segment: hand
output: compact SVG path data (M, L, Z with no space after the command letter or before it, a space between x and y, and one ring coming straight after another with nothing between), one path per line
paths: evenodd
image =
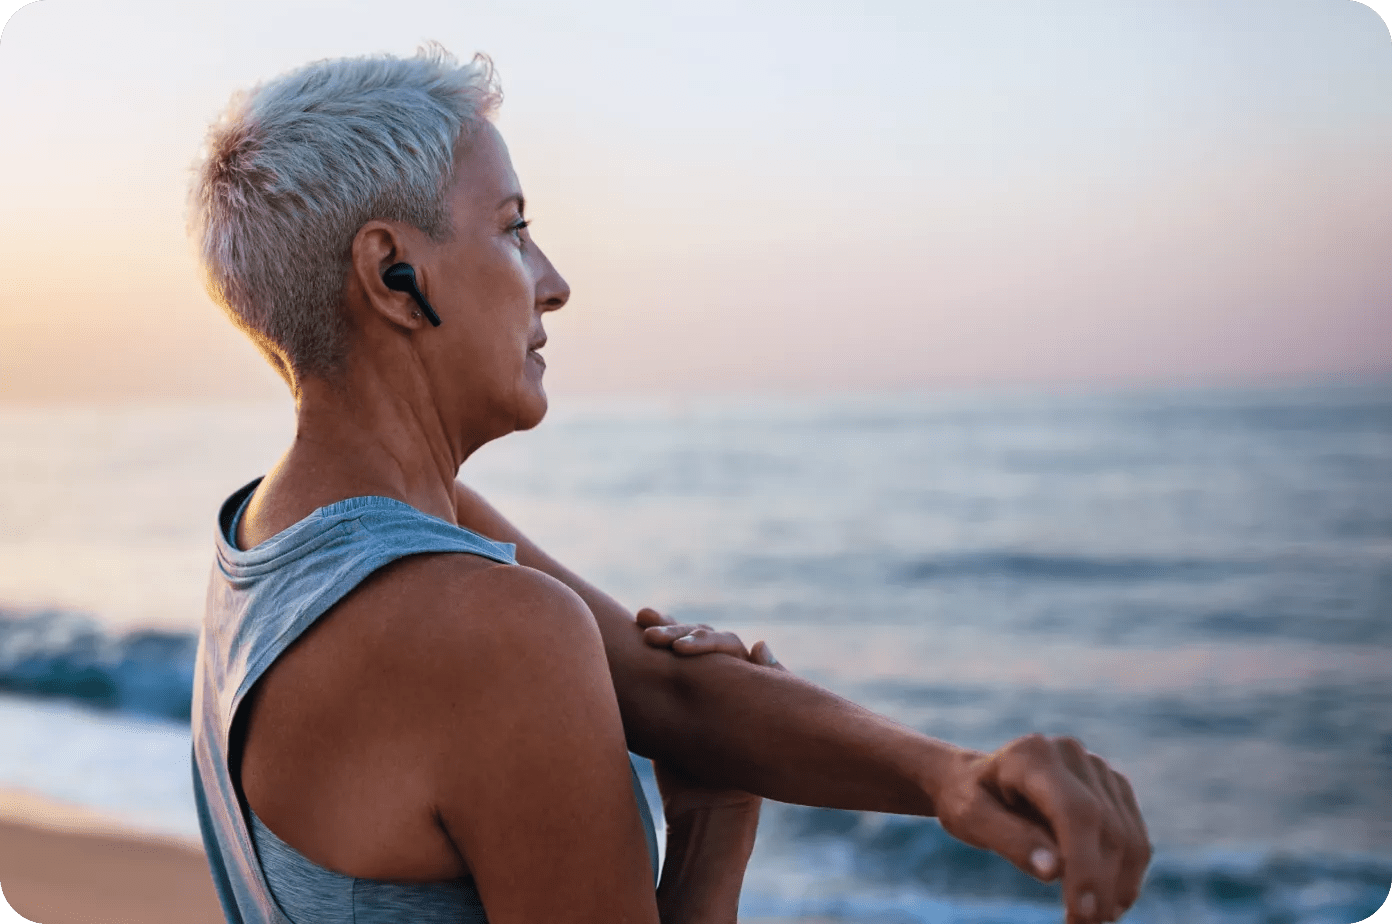
M756 642L752 649L747 649L741 639L734 633L717 631L705 624L680 624L650 608L643 608L636 615L636 621L644 630L644 641L652 647L667 648L681 656L693 656L714 653L724 653L757 664L786 670L772 654L765 641Z
M739 637L731 632L717 632L707 625L680 624L650 608L644 608L636 614L637 623L644 629L644 641L654 647L669 648L682 657L716 653L723 653L778 670L786 670L774 657L765 642L759 641L748 651ZM693 812L719 810L749 812L756 821L760 797L738 790L724 790L707 787L665 764L654 762L655 775L663 801L664 813L669 821Z
M939 821L950 834L970 844L997 852L1026 872L1047 883L1062 875L1067 924L1095 924L1117 920L1135 901L1152 853L1147 831L1129 781L1071 737L1051 738L1036 734L1014 740L990 755L964 751L961 762L943 783L937 800Z

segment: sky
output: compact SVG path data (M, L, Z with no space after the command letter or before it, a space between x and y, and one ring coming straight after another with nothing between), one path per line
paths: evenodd
M506 98L498 120L527 194L534 236L572 285L571 304L548 318L548 392L562 394L849 391L994 385L1199 384L1392 379L1392 36L1375 11L1353 0L1082 0L959 2L529 3L401 2L41 0L18 9L0 39L0 402L140 402L273 397L284 388L205 296L185 229L186 184L207 126L236 91L314 59L384 52L405 55L432 38L462 57L484 50L496 60Z

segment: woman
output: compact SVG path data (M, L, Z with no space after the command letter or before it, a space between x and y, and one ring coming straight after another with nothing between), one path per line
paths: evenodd
M1069 739L1024 738L988 756L924 738L792 678L760 646L748 657L737 640L642 614L638 620L533 545L455 477L464 460L487 441L538 424L546 411L543 316L566 305L570 290L528 233L521 188L490 116L500 97L486 58L460 68L438 49L414 57L321 61L256 89L215 126L195 187L195 227L210 292L277 368L297 398L297 437L275 468L224 504L195 681L194 774L205 844L229 921L398 920L580 921L732 921L761 795L810 804L937 815L952 834L998 851L1039 879L1063 878L1071 922L1112 920L1134 900L1150 849L1127 781ZM654 839L625 748L656 758L668 821L666 865L654 894Z

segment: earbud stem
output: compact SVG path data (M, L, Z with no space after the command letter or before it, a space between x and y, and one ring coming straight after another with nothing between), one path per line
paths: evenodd
M425 298L418 288L413 267L406 263L395 263L383 273L383 282L390 290L409 293L434 328L440 326L441 319Z

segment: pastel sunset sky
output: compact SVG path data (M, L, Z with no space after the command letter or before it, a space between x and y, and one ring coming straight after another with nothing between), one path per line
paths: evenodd
M535 235L574 288L572 304L549 320L548 389L558 394L883 389L989 384L1210 383L1388 379L1392 366L1392 39L1378 14L1354 0L1053 0L1049 2L763 2L702 4L291 0L43 0L18 10L0 39L0 279L0 401L143 401L276 396L283 387L204 295L184 229L186 181L206 128L234 91L316 58L383 52L405 55L432 38L464 58L480 49L495 58L507 98L498 120L528 195Z

